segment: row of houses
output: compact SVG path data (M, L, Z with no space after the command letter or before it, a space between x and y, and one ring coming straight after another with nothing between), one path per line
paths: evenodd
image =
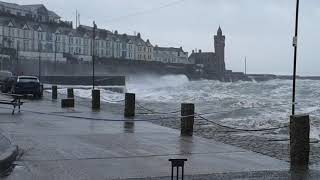
M59 16L42 5L20 5L9 3L0 2L0 13L6 14L0 17L0 47L13 48L17 50L20 56L30 59L37 59L39 56L49 60L66 61L66 54L74 57L81 61L91 61L93 55L103 59L111 58L116 59L138 60L147 61L157 61L165 63L173 63L188 64L193 63L188 60L188 53L183 51L182 47L178 48L154 46L149 39L144 40L140 33L133 35L121 34L116 31L112 32L105 29L96 29L94 37L93 32L93 27L81 25L74 29L72 26L61 26L61 21Z

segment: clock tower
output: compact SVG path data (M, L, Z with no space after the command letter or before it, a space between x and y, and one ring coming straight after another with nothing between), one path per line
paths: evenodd
M215 55L216 57L215 59L217 62L218 67L217 68L219 74L223 74L225 71L226 70L225 65L225 37L222 32L220 25L217 32L217 35L214 36Z

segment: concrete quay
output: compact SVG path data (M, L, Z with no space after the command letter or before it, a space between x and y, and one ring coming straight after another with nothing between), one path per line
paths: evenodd
M25 180L32 179L88 179L92 180L99 179L152 179L169 179L171 166L168 159L173 158L187 158L185 169L186 179L214 179L218 178L227 179L271 179L286 178L290 177L289 166L287 162L215 141L198 137L181 137L179 131L147 122L133 122L131 118L126 121L119 121L123 118L123 104L102 104L101 111L92 111L91 107L77 99L75 108L67 109L62 109L59 101L52 101L47 98L51 97L47 93L44 100L26 102L20 114L12 115L9 109L0 108L0 127L24 153L16 163L17 165L10 176L4 179L21 179ZM144 119L151 118L139 114L136 119ZM312 171L312 177L317 177L317 171ZM117 121L103 121L102 119L114 119Z

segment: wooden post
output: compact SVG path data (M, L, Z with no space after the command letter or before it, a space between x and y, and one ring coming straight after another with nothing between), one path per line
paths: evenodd
M57 87L58 86L54 85L52 87L52 99L56 100L57 98L57 94L58 96L57 91Z
M184 136L192 136L193 134L194 116L194 108L195 108L194 104L184 103L182 104L181 105L181 135Z
M291 116L290 117L290 161L291 169L308 169L309 159L310 146L309 142L310 138L310 124L309 115L293 115Z
M67 97L70 98L74 98L74 92L73 88L68 88L67 91Z
M100 109L100 90L94 89L92 91L92 109L96 109L96 110Z
M126 93L125 96L125 105L124 116L127 117L131 117L135 116L135 94L131 93Z

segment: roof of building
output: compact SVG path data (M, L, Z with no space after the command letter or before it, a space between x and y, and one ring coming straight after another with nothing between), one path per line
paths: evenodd
M32 4L30 5L21 5L21 6L30 10L33 12L34 12L40 8L44 8L48 11L48 15L53 16L57 18L59 18L61 17L54 12L49 10L42 4Z
M190 56L189 58L200 59L214 59L215 57L215 53L213 52L199 52L197 53L193 52Z
M52 16L56 17L57 18L61 18L59 15L52 11L48 10L49 15Z
M8 7L14 9L25 10L27 9L25 9L21 6L17 4L13 3L11 3L0 1L0 5Z
M8 26L10 22L12 23L13 27L23 29L23 28L26 24L27 26L30 30L34 30L37 31L41 26L41 30L47 32L55 33L57 30L58 28L61 33L73 31L72 30L71 28L62 27L58 25L52 24L39 23L37 22L31 21L27 21L22 19L16 18L0 17L0 25L7 26Z
M178 48L172 47L163 47L155 46L154 49L156 51L162 51L177 52L184 52L182 48L183 47Z
M37 4L25 5L21 5L13 3L9 3L1 1L0 0L0 5L10 8L15 9L24 10L22 11L27 11L31 12L36 13L36 11L40 8L44 8L48 11L48 15L51 16L58 18L62 18L54 12L49 10L42 4Z

